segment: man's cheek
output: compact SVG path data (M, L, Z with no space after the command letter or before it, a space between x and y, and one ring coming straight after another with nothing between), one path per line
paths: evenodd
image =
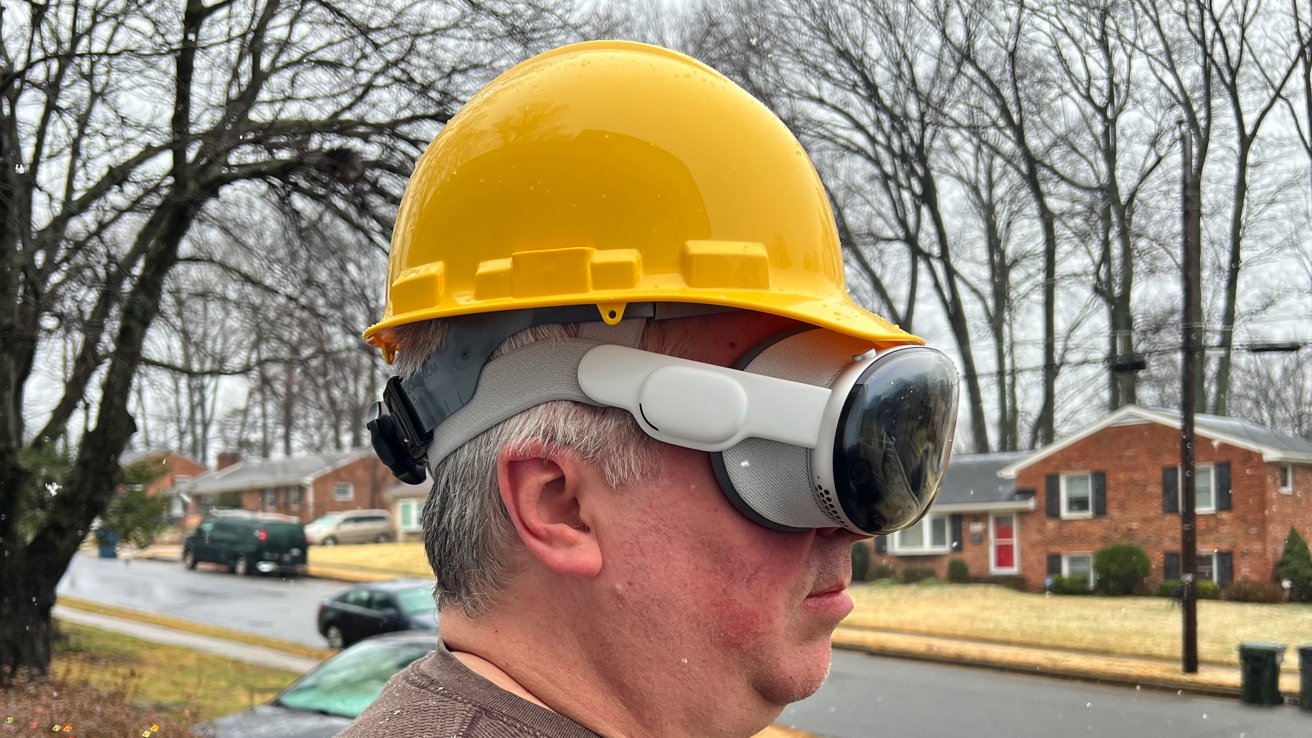
M732 586L721 591L714 601L713 616L720 630L720 637L729 647L744 648L781 630L783 619L781 589L783 583L781 579L770 580L763 575L739 576Z

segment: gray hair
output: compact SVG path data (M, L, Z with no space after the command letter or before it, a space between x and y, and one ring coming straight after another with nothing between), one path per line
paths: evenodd
M436 594L439 607L457 604L468 618L486 614L515 573L514 560L519 539L499 494L496 461L503 448L516 449L534 441L570 449L586 462L597 464L608 484L619 489L651 474L658 456L658 443L645 434L625 409L597 407L568 401L553 401L534 407L502 422L462 445L432 469L433 485L422 514L425 551L437 578ZM411 375L445 343L448 323L436 320L397 327L392 336L399 347L395 368L402 377ZM512 335L493 353L492 359L532 342L558 340L577 336L577 323L536 326ZM667 335L651 322L645 327L640 345L647 350L669 350Z

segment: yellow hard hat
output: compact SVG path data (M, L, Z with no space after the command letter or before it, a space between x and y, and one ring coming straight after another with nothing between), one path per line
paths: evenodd
M732 81L697 61L667 49L630 42L600 41L568 45L521 62L488 84L447 125L419 160L402 202L392 239L388 294L384 317L363 335L390 359L395 350L390 328L418 321L494 311L570 305L596 305L606 323L622 320L626 304L637 302L697 303L777 314L883 345L923 342L855 303L847 293L835 223L819 177L800 144L776 116Z

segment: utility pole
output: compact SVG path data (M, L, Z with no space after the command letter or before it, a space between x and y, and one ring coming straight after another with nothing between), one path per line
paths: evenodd
M1200 341L1199 328L1201 309L1200 290L1200 244L1201 236L1199 179L1194 169L1191 133L1181 125L1182 165L1183 261L1182 361L1180 509L1181 521L1182 643L1182 669L1185 674L1198 672L1197 633L1195 474L1195 399L1198 392L1196 369Z

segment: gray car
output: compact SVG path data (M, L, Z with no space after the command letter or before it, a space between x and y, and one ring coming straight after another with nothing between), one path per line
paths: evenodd
M433 650L437 637L433 631L406 631L382 635L364 640L324 662L288 687L270 702L239 713L232 714L197 726L197 732L206 738L331 738L350 724L381 692L385 684L394 674Z

